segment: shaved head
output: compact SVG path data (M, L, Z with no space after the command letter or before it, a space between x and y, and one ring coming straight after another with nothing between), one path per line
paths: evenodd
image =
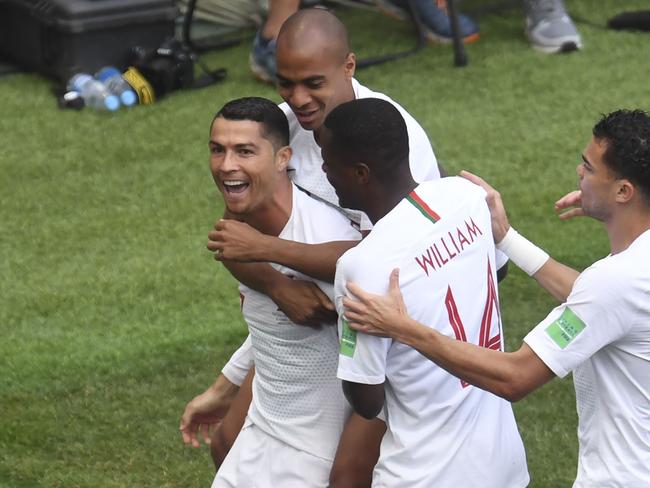
M308 56L326 57L334 62L342 63L350 52L348 36L346 28L334 14L322 8L311 8L298 11L285 21L278 35L277 50L286 50Z
M350 51L346 29L339 19L327 10L313 8L300 10L287 19L280 30L276 45L277 83L279 93L292 110L303 129L314 131L314 136L318 142L320 128L330 110L340 104L355 98L352 82L356 65L355 55Z

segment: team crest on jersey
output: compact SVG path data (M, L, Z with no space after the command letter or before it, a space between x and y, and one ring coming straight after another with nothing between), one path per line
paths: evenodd
M549 325L546 329L546 331L550 338L562 349L566 348L584 329L586 325L570 308L566 307L561 316Z
M342 321L342 331L340 347L340 354L344 355L348 357L353 357L356 348L356 344L357 332L349 327L347 320L343 318Z

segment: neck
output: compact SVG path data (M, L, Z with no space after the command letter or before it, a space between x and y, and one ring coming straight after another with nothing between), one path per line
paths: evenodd
M286 225L291 215L293 199L293 189L290 181L288 177L282 178L272 196L269 200L249 214L238 216L238 220L241 220L262 233L273 236L278 236Z
M611 254L616 254L626 250L641 234L650 229L650 209L646 208L641 209L635 208L629 208L620 212L604 223L610 242Z
M414 181L409 173L407 178L401 180L393 181L387 185L383 185L377 184L367 191L368 198L367 199L368 203L367 208L362 210L367 214L373 225L386 215L417 187L417 183Z

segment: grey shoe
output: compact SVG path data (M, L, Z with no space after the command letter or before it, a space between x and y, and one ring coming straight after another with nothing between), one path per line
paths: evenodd
M524 4L526 20L526 35L535 49L548 53L570 52L582 48L582 43L580 35L568 14L562 0L525 0Z

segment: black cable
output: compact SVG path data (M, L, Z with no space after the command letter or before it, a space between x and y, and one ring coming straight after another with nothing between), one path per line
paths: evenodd
M224 68L219 68L215 70L210 69L201 61L199 57L196 53L192 53L192 58L196 63L202 70L205 73L194 81L192 88L195 89L206 87L221 81L225 78L227 74L227 70Z

